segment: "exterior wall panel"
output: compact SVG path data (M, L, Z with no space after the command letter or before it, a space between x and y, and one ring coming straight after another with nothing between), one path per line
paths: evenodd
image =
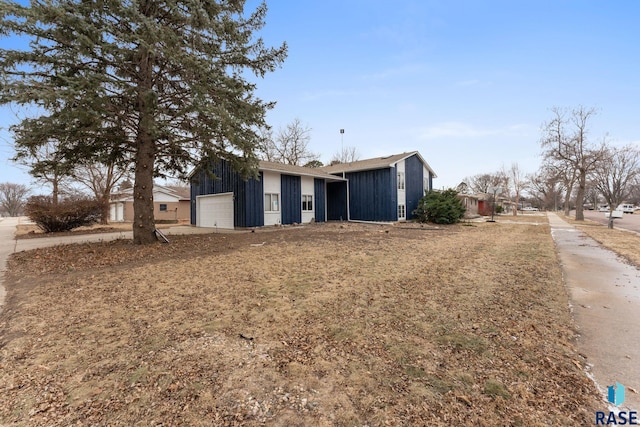
M326 210L325 195L325 179L314 178L314 196L315 208L314 206L315 214L315 222L326 222L325 214Z
M234 227L248 227L261 225L259 220L256 219L258 215L262 215L262 211L257 211L260 207L261 202L249 203L250 195L247 195L247 189L255 195L261 188L260 180L247 185L248 182L257 180L252 178L246 181L238 174L228 162L220 160L209 164L208 168L214 174L213 178L203 167L191 180L191 224L196 225L196 212L195 205L196 197L200 195L227 193L234 193Z
M354 220L373 221L397 221L397 189L396 168L386 168L373 170L347 173L346 177L349 181L349 195L350 219Z
M301 178L302 177L282 174L281 177L281 191L282 195L281 199L282 211L282 224L291 224L296 223L300 224L302 222L301 207L302 198L301 197Z
M245 182L245 192L244 211L243 215L245 219L245 227L255 227L264 226L264 203L263 180L263 173L260 171L259 180L251 179Z
M413 211L418 207L418 203L424 194L423 189L424 182L423 165L419 158L415 155L404 160L405 166L405 175L406 189L405 193L406 201L406 211L407 219L415 218Z

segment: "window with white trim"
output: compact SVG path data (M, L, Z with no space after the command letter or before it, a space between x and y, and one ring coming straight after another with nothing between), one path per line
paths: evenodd
M404 190L405 188L405 176L404 172L398 172L397 175L397 181L398 189L400 190Z
M402 219L406 218L406 208L404 204L400 204L399 206L398 204L398 219Z
M278 212L279 210L279 194L271 193L265 193L264 200L264 208L265 212Z
M313 211L313 196L311 195L302 195L302 211Z

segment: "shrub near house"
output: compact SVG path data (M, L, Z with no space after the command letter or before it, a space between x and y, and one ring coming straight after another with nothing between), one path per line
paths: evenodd
M452 189L448 189L443 191L429 191L419 202L418 207L414 212L420 222L432 222L438 224L451 224L459 222L463 217L465 213L465 208L463 203L458 197L457 191Z
M100 202L94 199L79 197L71 197L61 200L56 203L49 196L33 196L27 202L25 208L25 214L45 232L52 232L69 231L82 226L90 225L99 221L101 216L102 206Z

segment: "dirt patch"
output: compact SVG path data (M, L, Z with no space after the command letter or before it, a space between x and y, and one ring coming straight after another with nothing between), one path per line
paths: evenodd
M170 245L135 246L123 241L59 247L15 254L9 263L8 304L1 317L1 423L32 426L85 424L92 425L370 425L588 425L603 402L583 371L584 360L576 353L568 300L547 225L476 223L446 227L404 227L328 224L253 233L176 236Z

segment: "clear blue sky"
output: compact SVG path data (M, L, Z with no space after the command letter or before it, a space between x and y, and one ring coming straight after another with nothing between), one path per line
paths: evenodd
M310 146L326 163L341 146L340 129L344 129L344 146L356 146L362 159L418 149L439 177L433 183L438 188L455 186L466 176L495 171L516 161L525 172L533 172L539 167L540 124L551 118L550 107L594 106L600 112L591 122L590 136L596 140L608 133L614 144L640 143L640 1L541 0L475 1L441 0L407 0L400 2L369 0L341 0L305 1L271 0L264 30L260 33L271 46L287 41L290 55L281 68L258 82L258 97L278 102L267 121L276 129L298 118L312 129ZM12 155L10 135L0 134L0 182L13 181L28 182L28 177L6 159ZM0 126L5 128L14 120L7 108L1 110ZM251 9L258 2L251 0L247 5Z

